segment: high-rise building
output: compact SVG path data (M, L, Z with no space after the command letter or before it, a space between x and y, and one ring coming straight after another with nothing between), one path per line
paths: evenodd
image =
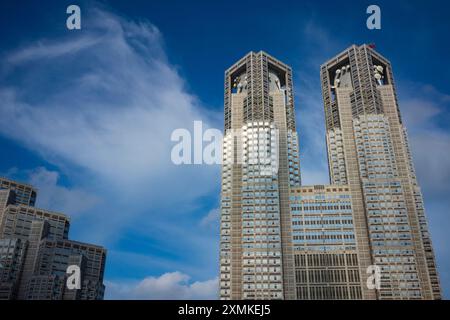
M73 241L68 239L70 220L66 215L33 207L36 197L36 192L33 187L5 179L0 179L1 186L0 193L0 299L30 299L45 300L66 299L70 300L81 299L102 299L104 294L103 278L106 256L106 250L98 246ZM78 266L80 273L80 289L74 289L67 287L67 280L69 276L67 271L69 266Z
M352 203L353 219L360 271L361 275L365 274L368 266L375 265L381 268L381 289L373 291L362 285L362 296L366 299L441 299L441 294L433 250L425 216L422 197L415 173L407 138L407 134L400 113L391 65L389 61L367 45L357 46L353 45L321 66L321 78L326 120L326 132L330 177L333 185L348 185Z
M225 127L223 159L221 206L220 281L220 298L225 299L295 299L294 267L292 249L291 221L289 203L289 188L300 185L300 177L298 153L298 142L295 125L291 68L264 52L250 52L225 72Z
M330 185L301 186L298 152L299 147L295 125L291 68L263 52L248 54L225 72L225 133L223 145L220 260L220 299L441 299L440 287L433 250L425 216L422 197L415 173L405 129L400 115L390 62L370 47L365 45L351 47L321 66L321 78L326 120L326 135L330 180Z

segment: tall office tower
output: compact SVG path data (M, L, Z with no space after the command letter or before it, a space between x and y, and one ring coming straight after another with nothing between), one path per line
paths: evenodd
M365 275L367 266L376 265L381 268L381 289L374 291L362 284L362 298L367 299L441 299L441 294L433 250L425 216L421 192L416 177L404 125L399 111L392 70L390 62L367 45L357 46L353 45L321 66L321 78L326 120L326 131L330 175L332 184L349 186L351 197L360 275Z
M0 299L66 299L70 300L81 299L102 299L104 294L103 276L106 256L106 250L101 247L74 241L68 239L70 223L69 218L63 214L40 209L27 205L23 205L24 201L31 204L28 199L35 199L36 193L32 187L24 185L5 179L0 180L9 182L1 185L4 189L0 189ZM80 271L80 289L69 288L66 284L68 277L67 270L68 266L77 266ZM19 186L26 186L25 190Z
M292 216L292 229L294 252L296 287L296 298L300 300L353 300L362 298L362 278L360 274L354 227L351 196L349 187L344 185L314 185L291 189L290 203Z
M250 52L225 72L225 133L223 147L222 187L221 202L220 280L220 299L295 299L295 286L289 196L289 189L300 185L300 178L298 152L298 141L295 124L292 83L292 73L290 67L263 52L256 53Z

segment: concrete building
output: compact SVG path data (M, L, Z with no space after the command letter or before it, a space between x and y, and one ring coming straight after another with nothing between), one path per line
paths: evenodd
M441 299L440 286L420 188L417 181L405 129L400 115L391 66L388 60L367 45L352 46L321 66L321 79L326 121L326 135L330 180L331 185L301 186L298 139L296 134L291 68L263 52L248 54L225 72L225 134L223 146L221 209L220 274L220 299ZM376 270L381 277L375 287L368 285Z
M27 184L21 183L4 178L0 176L0 190L9 190L14 191L15 195L14 202L17 204L21 204L31 206L35 206L37 191L33 186Z
M106 250L101 247L69 240L68 237L69 233L70 221L66 215L33 207L36 196L36 192L32 187L1 178L3 188L12 188L10 189L0 189L0 299L27 299L46 300L65 299L69 300L82 299L102 299L104 294L103 278L106 258ZM68 274L66 269L70 266L78 266L80 271L80 289L68 289L67 284Z
M292 85L292 73L290 67L263 52L256 53L250 52L225 72L225 129L223 159L221 206L220 281L220 298L225 299L295 299L295 286L290 213L288 200L290 187L300 185L300 178L298 152L298 142L295 126Z
M330 175L332 184L349 185L351 195L361 275L369 265L378 265L382 270L381 289L375 292L363 286L363 299L441 299L441 294L433 250L425 216L421 192L416 177L404 125L400 113L391 65L389 61L367 45L357 46L353 45L321 66L321 78L326 120L326 132Z
M360 274L353 219L352 202L349 187L340 185L314 185L291 189L290 203L292 216L292 228L294 252L296 287L296 298L300 300L327 300L362 299L362 279Z
M11 300L17 297L19 283L21 276L26 254L27 242L20 239L8 238L0 238L0 300Z
M34 274L28 282L27 295L24 299L36 299L40 300L45 299L84 300L95 300L102 299L104 294L104 284L98 279L103 279L106 256L105 249L97 246L64 239L58 240L46 240L41 243L40 248L35 260L35 269L39 271ZM80 290L69 290L66 288L67 276L66 272L68 266L79 266L81 273L81 286Z

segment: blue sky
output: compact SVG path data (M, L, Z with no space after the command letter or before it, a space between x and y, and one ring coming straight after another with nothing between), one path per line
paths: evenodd
M409 132L417 171L423 191L443 288L447 298L450 293L450 251L448 247L450 192L450 69L448 61L450 46L447 41L450 28L448 17L450 6L446 1L378 1L382 15L382 30L369 31L366 27L366 7L374 3L363 1L247 1L243 3L219 1L141 1L1 1L0 10L0 174L35 184L39 189L38 206L68 213L72 217L71 238L101 244L108 248L106 278L107 298L214 298L216 294L218 263L218 202L220 190L220 168L216 166L174 166L170 160L170 133L177 128L192 128L194 120L202 120L205 126L223 128L223 71L248 51L264 50L293 67L297 121L301 145L302 176L305 184L328 182L319 72L320 64L352 44L375 43L378 51L391 60L398 89L401 112ZM81 5L82 30L69 32L66 27L66 7L71 4Z

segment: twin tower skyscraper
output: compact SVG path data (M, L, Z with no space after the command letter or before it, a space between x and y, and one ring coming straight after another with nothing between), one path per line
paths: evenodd
M249 53L225 72L225 134L223 146L220 245L220 299L441 299L441 293L434 255L426 220L421 192L417 182L406 133L400 114L390 62L368 45L357 46L353 45L321 66L321 80L325 114L330 185L301 186L299 147L296 129L291 68L265 52Z

